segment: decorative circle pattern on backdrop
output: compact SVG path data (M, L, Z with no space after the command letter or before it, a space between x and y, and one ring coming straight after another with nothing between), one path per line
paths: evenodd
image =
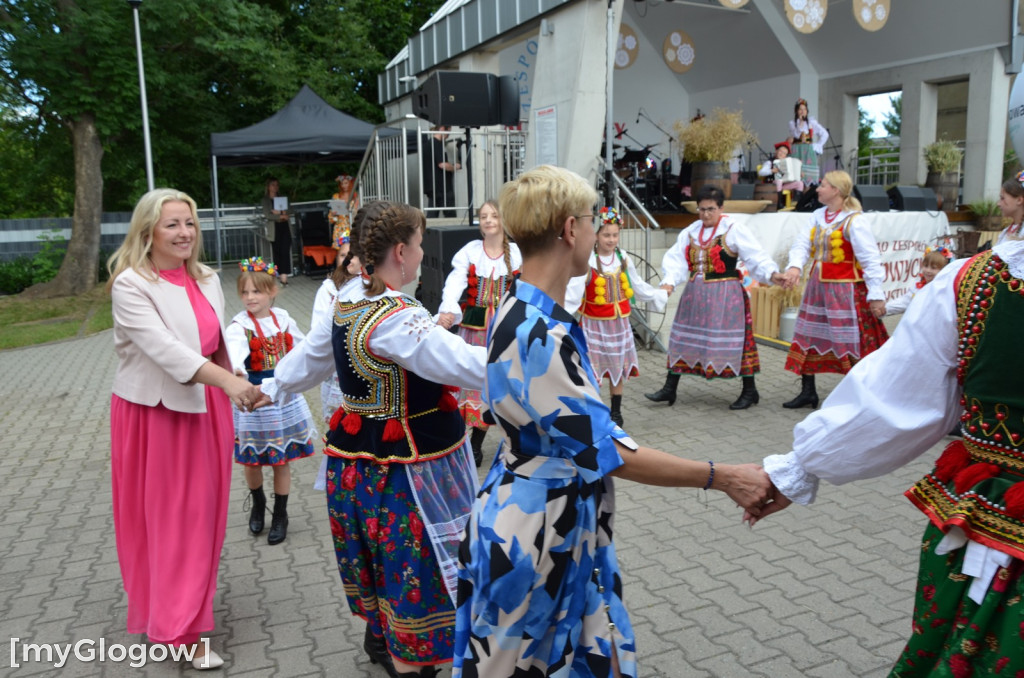
M792 26L798 31L804 33L812 33L819 29L824 22L827 12L827 0L785 0L786 16Z
M692 38L686 33L680 30L674 30L667 35L663 43L662 54L667 66L676 73L686 73L692 66L695 59L695 48Z
M890 12L890 0L853 0L852 5L852 11L857 21L864 30L871 31L876 31L882 28L887 22Z
M635 31L625 23L621 23L615 54L615 69L625 69L630 67L635 62L638 51L638 40Z
M733 9L737 9L742 7L747 4L750 0L719 0L720 4L728 8Z

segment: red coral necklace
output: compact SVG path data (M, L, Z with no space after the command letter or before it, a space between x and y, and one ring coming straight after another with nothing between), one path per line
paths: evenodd
M840 214L841 210L836 211L831 213L827 207L824 214L824 217L826 224L831 224L837 217Z
M711 229L710 236L705 240L704 235L706 225L702 223L701 227L698 233L698 242L702 248L706 248L709 243L712 242L717 232L717 229L721 219L721 216L719 219Z
M285 335L280 330L280 326L273 311L269 311L272 320L278 331L268 341L263 332L260 323L251 312L247 311L248 316L254 325L258 340L265 356L272 356L275 358L283 357L286 353L286 344ZM260 362L266 363L266 359Z

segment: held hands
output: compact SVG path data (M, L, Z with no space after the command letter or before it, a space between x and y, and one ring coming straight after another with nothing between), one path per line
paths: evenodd
M780 274L782 278L782 282L781 284L784 289L791 289L798 284L801 276L801 269L794 266L787 269L785 273Z
M261 391L258 385L251 384L247 379L240 377L235 377L224 389L232 402L239 410L250 412L271 403L270 398Z
M668 295L671 295L674 291L674 286L666 283L661 285L660 288L661 289L666 291Z
M774 513L781 511L791 505L792 501L786 497L773 486L772 489L772 496L769 502L760 509L759 515L754 513L749 510L745 510L742 519L750 527L760 520Z
M713 479L712 488L724 492L741 507L753 515L760 517L764 506L770 502L773 496L774 488L768 475L759 464L743 464L739 465L725 464L715 465L715 474Z
M881 318L886 314L886 309L885 302L881 300L875 300L869 302L869 307L872 314L877 318Z
M446 329L450 329L454 325L455 316L453 313L445 312L439 314L437 322L438 325Z
M770 282L774 285L785 287L787 279L783 273L777 272L772 274L770 278Z

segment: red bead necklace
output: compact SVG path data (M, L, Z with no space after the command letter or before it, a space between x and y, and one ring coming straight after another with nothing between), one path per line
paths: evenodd
M702 223L701 227L698 233L698 242L702 249L706 247L709 243L713 241L717 232L717 228L721 220L721 216L712 228L710 235L706 240L703 235L706 228L706 225Z
M264 366L267 362L266 358L271 356L277 359L282 357L287 353L285 335L280 330L280 326L273 311L269 311L271 317L278 331L268 341L263 332L260 323L251 312L247 311L248 316L253 323L259 344L263 350L264 357L263 362Z
M824 214L824 217L826 224L830 224L837 218L841 211L841 210L836 211L830 213L830 211L827 207Z

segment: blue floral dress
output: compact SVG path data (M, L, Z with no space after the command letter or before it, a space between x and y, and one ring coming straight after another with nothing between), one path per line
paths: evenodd
M581 328L569 314L538 288L519 280L505 296L489 332L485 398L506 439L474 505L460 557L458 606L456 622L454 678L509 676L603 678L610 676L613 645L623 676L637 676L634 633L621 596L621 578L612 540L614 489L609 473L623 464L614 440L633 450L637 445L614 424L600 395Z

